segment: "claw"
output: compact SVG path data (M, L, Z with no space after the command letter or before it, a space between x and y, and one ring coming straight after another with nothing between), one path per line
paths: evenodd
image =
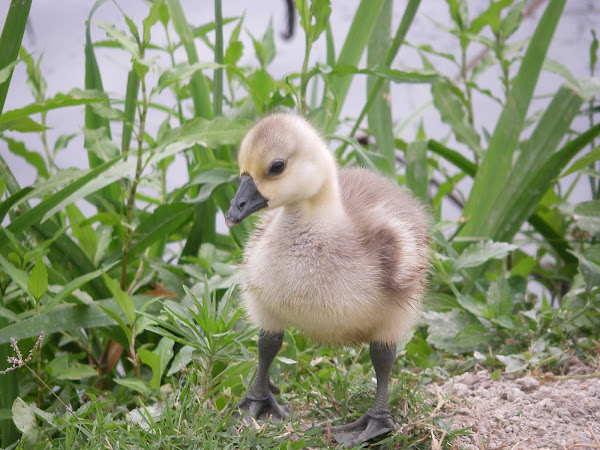
M351 448L357 446L362 443L384 435L397 428L390 414L374 415L368 412L356 421L352 423L331 428L331 433L335 440L345 448Z
M243 412L249 412L251 416L252 416L258 420L265 420L269 419L273 421L279 422L287 419L290 415L288 407L278 404L273 395L270 393L268 397L261 399L253 399L247 395L232 409L240 411L235 413L231 416L238 419L243 417Z

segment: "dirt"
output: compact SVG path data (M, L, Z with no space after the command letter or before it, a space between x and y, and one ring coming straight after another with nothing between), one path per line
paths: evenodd
M461 436L453 448L466 449L512 449L516 450L533 449L600 449L600 374L597 369L577 365L565 376L524 376L520 378L504 376L494 381L487 370L460 375L437 387L443 397L450 396L450 401L445 401L440 413L453 420L452 430L467 428L472 432L470 436Z

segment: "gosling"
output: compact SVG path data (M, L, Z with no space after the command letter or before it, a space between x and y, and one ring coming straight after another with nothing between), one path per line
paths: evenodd
M237 191L225 216L227 226L232 227L254 212L262 210L264 214L247 244L242 265L242 299L249 316L260 329L258 344L258 366L254 381L236 409L249 412L258 419L269 417L280 421L290 416L287 407L278 404L273 395L279 392L269 378L270 365L281 347L285 327L295 326L317 343L336 345L370 344L370 356L378 379L373 407L356 422L332 428L332 436L349 448L396 429L388 405L388 383L396 356L396 343L405 337L416 322L425 284L428 256L429 217L417 202L390 180L364 169L340 169L320 134L304 119L296 115L279 113L263 118L250 130L241 143L239 154L240 179Z

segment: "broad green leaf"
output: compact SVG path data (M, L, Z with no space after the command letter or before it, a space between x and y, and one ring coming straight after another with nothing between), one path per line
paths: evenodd
M506 356L502 355L496 355L496 359L497 358L506 366L505 368L506 372L512 373L524 370L528 367L529 363L523 354L517 354L515 355L510 355Z
M189 365L193 361L192 354L195 348L188 345L184 345L178 352L175 356L172 363L170 368L166 375L168 377L169 377L180 371Z
M105 274L103 277L109 289L113 295L113 299L115 300L122 310L129 323L130 326L133 326L136 318L136 308L134 303L130 296L120 288L119 284L114 280Z
M9 341L11 337L20 340L37 336L43 331L48 337L53 333L64 331L69 331L81 328L93 328L117 325L116 320L103 311L100 306L113 312L120 317L124 317L124 313L116 302L111 300L96 300L92 305L62 304L44 314L34 316L17 323L0 328L0 345ZM134 296L132 299L136 308L140 309L149 301L149 296ZM152 305L150 310L154 313L158 311L160 305Z
M260 41L251 36L253 41L254 46L256 55L260 63L262 68L265 69L275 56L274 32L272 18L269 22L267 29L265 33Z
M92 377L96 377L99 375L97 371L91 367L86 365L80 364L75 364L74 366L68 367L60 372L54 375L54 379L59 380L79 380L88 378Z
M73 203L66 206L65 210L67 214L73 235L77 240L82 249L86 252L90 260L94 260L97 246L97 237L95 231L92 226L83 224L86 219L77 206Z
M467 247L459 256L454 263L453 270L456 271L462 270L467 268L476 267L492 259L498 259L506 257L510 252L516 250L518 247L514 245L503 242L493 242L488 240L475 243Z
M19 51L26 26L32 1L30 0L11 0L7 13L5 21L0 38L0 69L4 69L18 59ZM2 112L10 83L10 79L12 75L12 71L5 80L0 82L0 113Z
M28 443L35 446L42 438L42 432L38 425L34 414L30 406L19 397L17 397L12 406L12 412L13 420L17 428L21 431L23 435L22 437L26 439Z
M136 59L141 59L140 51L135 39L129 36L122 30L116 28L112 23L102 22L96 22L96 25L103 29L109 37L117 41L121 47L132 55Z
M504 19L502 19L501 30L503 39L506 40L517 30L521 23L523 16L523 10L527 4L527 0L521 1L512 7Z
M465 225L459 232L458 236L490 236L486 226L487 220L490 213L495 207L495 201L500 193L506 188L506 180L512 167L514 152L518 144L528 108L552 37L566 0L550 0L543 15L538 24L508 95L507 100L493 133L487 150L475 177L472 189L463 211L463 216L469 219Z
M82 177L61 190L22 215L8 225L7 229L15 234L19 234L29 227L44 220L58 210L77 199L77 193L82 191L85 186L104 179L100 175L104 173L119 161L122 157L118 157L90 171ZM3 246L5 239L4 235L0 233L0 248ZM78 198L95 191L86 192Z
M152 390L148 382L146 381L133 378L116 378L112 380L118 384L126 387L140 393L145 396L150 395Z
M600 286L600 246L595 245L586 249L584 253L573 252L579 261L579 266L578 268L585 282L587 291L591 295L592 291Z
M309 7L308 0L296 0L295 5L300 17L300 24L308 38L311 34L312 25L311 27L312 15Z
M11 263L0 253L0 267L2 271L9 275L10 279L14 282L25 292L29 292L28 285L28 280L29 278L26 272L16 267ZM4 235L4 233L1 234Z
M432 84L432 92L434 103L440 113L442 120L450 126L455 135L457 140L467 145L471 151L479 155L481 154L480 137L472 126L468 121L468 117L463 104L456 95L448 82L441 81Z
M169 204L159 206L152 214L137 227L134 234L135 238L130 248L130 256L133 256L149 247L155 242L161 239L165 239L185 224L189 222L193 212L193 207L189 205L181 203Z
M38 302L41 297L47 292L48 286L48 276L46 267L41 257L38 257L35 264L27 283L28 289L29 294Z
M163 72L159 78L157 85L152 89L151 96L161 92L167 87L173 84L186 79L190 77L197 72L207 69L214 69L222 67L222 65L211 62L201 62L192 64L186 63L181 63L174 67L170 68Z
M73 106L84 105L100 102L107 101L106 95L99 91L93 90L83 90L75 88L70 91L66 94L60 93L51 98L46 100L42 103L34 103L22 108L17 109L6 112L0 116L0 126L13 120L25 118L30 115L55 109Z
M578 203L575 207L574 216L579 227L593 234L600 233L600 201L595 200Z
M579 159L572 164L566 171L561 174L561 178L575 172L582 170L586 168L600 159L600 146L596 146L594 149L584 155Z
M232 119L224 117L218 117L213 120L208 120L203 118L197 117L186 122L185 124L166 133L162 145L173 142L193 144L192 143L212 148L222 145L237 145L241 140L253 124L253 121L242 119Z
M468 311L477 317L489 318L488 315L487 305L483 302L479 301L471 296L469 295L461 295L463 294L457 296L457 300L460 305Z
M108 266L103 269L99 269L89 273L80 276L66 283L62 288L52 299L52 300L45 305L42 313L45 313L49 311L54 307L59 304L76 290L80 288L90 281L102 275L105 271L110 269L115 263L112 265Z
M91 130L85 128L83 130L85 139L84 144L88 152L93 152L98 161L105 162L109 161L119 156L120 153L118 148L114 142L108 138L105 128L99 128Z
M159 15L160 9L164 4L165 0L157 0L152 3L148 15L143 21L143 36L142 43L145 47L150 41L150 31L153 25L157 23L159 19Z
M43 158L39 153L27 150L24 143L19 141L16 141L8 137L2 137L8 145L8 149L15 155L23 157L28 163L32 165L37 169L38 175L44 178L48 178L49 174L47 169L46 164Z
M315 20L315 22L312 27L311 34L311 40L315 42L326 28L329 22L329 18L331 13L331 7L330 0L312 0L311 2L310 11ZM389 38L389 32L388 35Z
M23 200L34 188L27 187L20 190L6 199L4 202L0 203L0 224L9 212L13 208ZM2 189L2 193L4 193L4 189ZM2 184L4 181L2 179ZM1 193L0 196L1 199Z
M40 132L49 128L45 127L28 117L19 117L17 118L8 120L0 124L0 131L8 130L17 131L22 133L29 132Z
M150 383L151 387L155 389L160 388L160 383L164 372L169 362L173 356L174 341L164 337L159 341L159 343L156 348L152 351L145 349L139 349L139 355L142 361L142 362L150 366L153 374Z
M466 317L467 315L461 312L457 309L453 309L448 312L424 312L423 315L428 325L429 333L427 340L428 343L444 351L461 353L470 352L479 348L480 346L485 347L480 340L476 341L463 339L459 342L456 338L459 333L471 326L475 326L479 325L474 318Z

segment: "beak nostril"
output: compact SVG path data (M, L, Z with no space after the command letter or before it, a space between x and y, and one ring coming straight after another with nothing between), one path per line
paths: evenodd
M246 203L247 202L244 201L240 202L238 206L241 211L244 207L245 207Z

